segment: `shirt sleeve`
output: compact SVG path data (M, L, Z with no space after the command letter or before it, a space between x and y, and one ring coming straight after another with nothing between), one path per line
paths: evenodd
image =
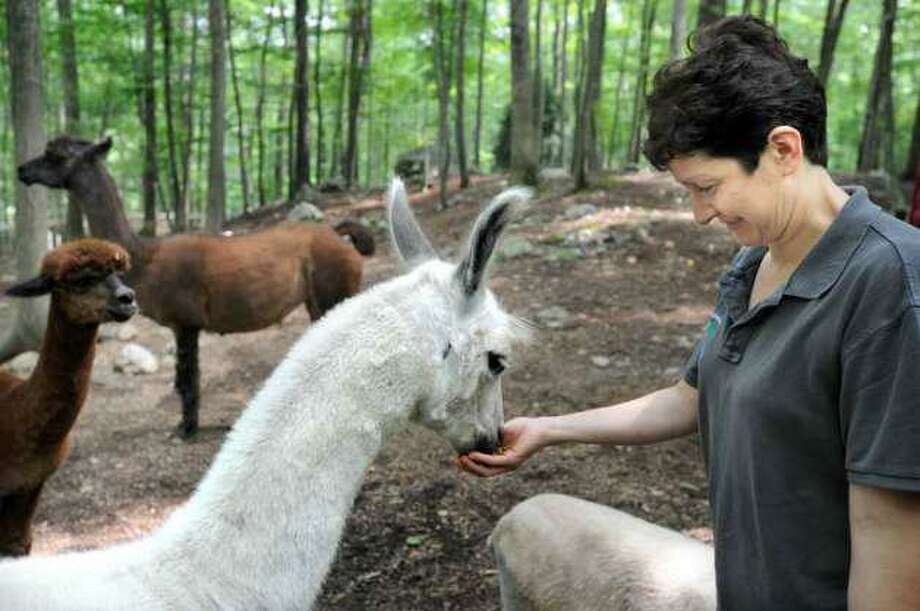
M862 336L843 350L840 402L840 415L846 456L845 463L850 483L920 492L920 306L905 308L899 317L885 325Z
M683 374L683 380L689 385L694 388L698 388L699 366L699 362L703 349L703 345L706 340L705 331L703 335L697 340L692 353L685 364Z

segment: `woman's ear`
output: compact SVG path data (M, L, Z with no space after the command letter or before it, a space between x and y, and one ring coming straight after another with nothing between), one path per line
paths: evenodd
M774 163L785 176L795 173L800 167L804 159L804 150L802 136L798 129L786 125L773 128L768 135L767 152Z

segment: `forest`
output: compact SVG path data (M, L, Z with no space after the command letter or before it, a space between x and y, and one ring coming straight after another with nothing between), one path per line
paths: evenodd
M91 139L112 135L116 142L109 161L132 214L142 216L147 234L155 230L154 217L164 217L170 231L219 226L222 219L295 197L303 186L373 189L386 184L400 155L419 150L463 177L505 170L510 162L512 83L520 81L534 101L525 111L539 129L517 133L517 141L532 142L530 165L620 169L641 166L643 96L658 65L682 53L687 32L718 15L750 11L774 23L796 52L806 57L827 87L831 170L852 172L878 170L907 179L918 158L920 104L919 7L916 0L719 0L656 0L499 2L486 0L313 0L254 2L247 0L21 0L5 2L0 68L0 90L9 92L0 114L0 235L7 248L15 214L14 97L36 114L33 139L66 133ZM57 198L49 210L52 225L67 237L83 230L75 211L67 221L66 202ZM41 84L33 91L16 89L16 78Z

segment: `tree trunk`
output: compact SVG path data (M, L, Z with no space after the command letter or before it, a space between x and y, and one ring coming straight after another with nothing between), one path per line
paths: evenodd
M741 12L743 14L750 14L752 11L753 0L743 0Z
M233 43L231 11L228 6L226 12L226 34L232 81L237 118L237 134L240 178L242 200L244 213L249 211L250 205L250 188L247 161L247 151L243 125L243 111Z
M175 221L174 230L179 223L182 213L180 183L178 173L176 149L176 138L174 122L172 83L172 36L171 11L166 0L160 0L159 7L163 40L164 60L163 66L164 94L168 147L168 165L171 207ZM182 222L184 226L185 221L183 216Z
M768 6L769 0L759 0L759 8L758 15L761 19L766 20L767 10L768 12Z
M457 21L457 31L455 39L456 62L455 125L455 133L457 152L457 159L460 176L460 189L468 188L470 182L469 171L467 164L467 159L465 133L465 85L464 81L465 71L465 48L466 26L468 7L468 0L458 0L458 13L455 17Z
M211 233L218 233L221 229L226 215L226 184L224 150L224 141L226 126L225 110L226 106L226 50L225 9L223 0L209 0L208 21L210 37L211 76L210 81L210 96L209 151L207 211L205 229Z
M323 175L325 156L324 127L322 109L322 99L320 86L321 78L321 53L322 27L325 9L324 0L319 0L313 62L314 74L314 83L313 87L315 103L317 124L316 129L316 164L315 179L319 184L323 179Z
M905 180L912 180L918 175L920 163L920 96L918 96L918 102L916 108L911 140L907 161L902 177Z
M670 43L670 59L673 61L682 57L687 35L686 14L686 0L674 0L673 4L672 19L672 25ZM746 0L745 5L747 8L751 0ZM749 11L745 8L745 12Z
M334 176L340 177L344 175L342 165L344 155L343 150L343 128L346 94L348 90L349 67L348 54L350 47L350 32L342 37L341 64L341 71L338 80L337 101L334 119L335 124L334 129L331 155L332 165L330 173Z
M61 31L60 41L62 62L62 78L65 112L65 130L68 134L76 136L81 135L80 120L79 90L78 71L71 0L57 0ZM66 230L65 237L69 240L80 238L85 235L82 212L77 201L68 194Z
M42 153L45 145L45 137L42 127L43 96L41 86L42 81L40 7L39 0L6 1L6 31L10 72L11 114L14 132L15 164L19 165ZM48 226L48 201L46 188L41 186L26 187L21 181L15 181L15 252L17 278L24 280L35 275L46 250ZM17 300L15 319L7 328L0 342L0 363L24 351L38 349L43 338L47 319L48 298Z
M849 0L828 0L824 26L820 49L820 59L817 74L819 81L827 89L827 81L832 67L835 49Z
M568 14L569 0L563 0L562 37L560 52L560 75L557 94L559 114L558 119L559 128L558 133L559 149L556 164L564 166L565 164L566 122L568 111L567 96L566 92L568 77Z
M885 119L886 105L891 96L892 41L898 0L884 0L881 21L881 30L875 56L873 72L863 124L863 128L858 157L858 171L867 172L880 167L880 155L883 145L883 123Z
M183 104L183 119L185 135L182 152L182 172L179 201L174 216L174 227L176 231L180 232L188 230L188 218L190 206L190 191L189 187L190 171L192 163L192 144L195 138L194 107L193 103L194 99L197 73L198 40L199 36L198 16L199 0L193 0L192 23L191 55L188 72L185 96Z
M442 0L433 0L431 7L434 13L431 17L434 23L433 56L435 67L434 73L437 80L438 108L438 165L439 197L438 210L444 210L447 206L447 186L450 164L450 135L449 120L450 116L449 103L451 75L450 60L447 41L447 27Z
M309 126L308 103L309 92L307 30L306 18L309 9L307 0L295 0L295 41L296 55L293 91L296 122L295 131L295 148L294 161L289 189L289 200L293 201L303 185L309 184L310 159L309 154Z
M511 121L511 168L512 182L529 185L536 185L538 180L538 160L536 154L536 140L533 117L533 83L530 71L528 0L510 0L511 40L511 82L512 86L511 99L512 110Z
M483 0L479 32L479 50L477 82L477 92L476 113L474 131L474 166L477 170L481 170L480 150L481 146L482 110L485 36L487 27L488 0Z
M606 24L606 0L596 0L591 18L589 37L587 46L586 65L583 71L580 101L576 116L576 123L573 141L573 157L572 172L577 190L587 187L587 170L594 143L591 135L594 118L594 108L600 92L600 84L604 53L604 44Z
M266 150L264 118L265 110L266 86L267 79L266 72L267 53L273 28L274 0L269 6L268 16L260 54L258 90L255 113L257 137L257 186L259 205L261 207L266 205L267 199L264 176L265 170L265 154Z
M611 128L610 136L608 142L607 163L608 167L612 166L613 159L619 141L620 121L622 106L621 101L626 73L625 62L630 53L629 45L631 37L627 35L622 37L620 57L617 72L617 83L615 91L613 104L614 112ZM629 25L632 20L632 10L633 6L631 3L625 10L625 22Z
M142 235L154 236L156 232L156 183L158 178L157 165L155 84L154 67L154 11L153 0L145 0L145 40L143 62L143 112L145 132L145 147L143 181L143 203L144 217Z
M534 92L534 126L537 150L536 154L539 164L543 157L543 132L542 128L544 111L545 97L543 69L542 26L543 0L536 0L537 4L534 27L534 41L535 45L534 62L534 78L533 82Z
M346 145L343 163L343 169L346 188L350 188L357 179L357 158L358 118L366 73L369 68L370 57L372 0L352 0L351 11L351 49L349 77L349 94Z
M773 21L773 25L776 30L779 31L779 26L780 10L781 0L775 0L774 4Z
M631 128L631 133L629 149L627 156L627 162L633 164L638 163L640 154L642 129L644 122L644 116L647 76L650 56L651 38L651 33L654 23L658 0L643 0L642 21L640 39L640 65L637 77L634 99L634 113Z
M699 7L697 26L699 28L712 23L726 15L726 0L700 0Z

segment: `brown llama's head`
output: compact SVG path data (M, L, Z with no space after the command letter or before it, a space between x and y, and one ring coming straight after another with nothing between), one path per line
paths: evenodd
M134 291L123 283L122 276L130 267L129 255L121 246L107 241L92 239L84 239L65 244L48 253L43 260L40 274L34 278L10 287L5 291L6 295L17 297L33 297L52 293L57 299L56 304L61 307L67 319L75 324L94 324L112 321L124 322L137 312Z
M64 135L49 141L43 154L24 163L18 169L18 178L27 185L40 184L52 188L67 188L70 178L82 164L91 163L104 157L112 147L112 139L107 137L97 142L93 142L70 136Z

